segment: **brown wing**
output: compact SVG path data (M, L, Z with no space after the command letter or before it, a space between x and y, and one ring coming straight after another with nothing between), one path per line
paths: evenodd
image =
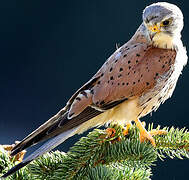
M111 57L104 65L99 72L101 75L96 84L93 88L94 93L93 98L93 103L100 107L103 105L116 101L123 99L128 98L128 99L134 96L141 96L145 92L154 87L159 77L163 75L170 70L175 61L176 51L172 50L155 48L151 46L147 46L142 43L138 43L134 44L131 44L124 46Z

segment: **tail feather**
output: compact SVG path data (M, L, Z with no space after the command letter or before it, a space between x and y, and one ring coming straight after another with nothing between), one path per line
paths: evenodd
M78 133L78 129L80 125L92 118L99 115L100 114L104 112L100 111L99 111L91 107L87 107L83 112L76 117L72 118L73 119L68 119L67 116L68 113L64 111L64 113L60 113L56 115L28 136L22 141L13 148L11 155L17 154L18 153L28 147L45 140L50 139L49 141L48 141L38 149L22 161L22 162L11 169L5 174L1 177L4 178L10 175L23 167L38 157L47 152L51 150L63 142L70 137Z
M58 128L57 127L60 122L61 121L67 118L67 113L66 113L63 115L62 115L59 113L53 117L48 121L41 126L40 127L25 138L19 143L14 146L11 152L11 156L13 156L25 149L38 143L44 141L57 135L58 134L53 134L52 136L52 128L54 127Z
M76 117L69 119L67 117L68 112L60 113L59 113L52 118L28 136L13 148L11 154L12 156L31 146L48 139L54 137L78 126L92 118L102 113L102 112L95 109L91 107L87 107L83 112Z
M22 162L12 168L0 178L1 180L1 178L5 178L14 173L23 167L30 163L32 161L28 161L26 162Z
M78 128L78 127L71 129L58 135L52 139L48 141L43 145L22 161L22 162L10 169L7 173L2 176L2 178L5 178L10 175L14 173L18 170L25 166L32 161L43 154L51 150L57 146L62 143L67 139L75 134Z

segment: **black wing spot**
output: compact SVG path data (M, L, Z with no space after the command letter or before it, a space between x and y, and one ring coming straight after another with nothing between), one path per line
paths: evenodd
M91 90L91 94L93 95L94 94L94 90L92 88Z
M81 98L79 97L74 98L78 101L81 101Z
M139 57L141 55L137 53L136 56Z
M148 102L153 98L150 98L146 101Z
M149 82L146 82L147 87L149 84Z
M123 71L123 68L120 68L119 72L120 70L120 72Z
M128 63L129 64L132 62L129 60Z
M111 75L110 80L114 80L113 75L112 77Z
M113 70L112 66L109 71L111 72Z
M155 107L157 106L153 106L151 110L154 111L155 111Z

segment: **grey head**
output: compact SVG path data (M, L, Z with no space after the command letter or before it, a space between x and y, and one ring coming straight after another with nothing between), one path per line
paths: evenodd
M155 3L151 5L146 7L143 12L143 22L146 27L151 38L154 39L152 38L158 34L159 34L158 37L160 37L160 33L162 36L163 34L172 37L180 37L181 30L183 29L183 15L181 11L176 5L165 2L158 2L160 3Z

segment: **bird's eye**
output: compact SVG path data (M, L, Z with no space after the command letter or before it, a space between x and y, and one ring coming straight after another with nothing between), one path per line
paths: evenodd
M162 22L163 27L164 26L168 26L170 22L169 20L166 20Z

